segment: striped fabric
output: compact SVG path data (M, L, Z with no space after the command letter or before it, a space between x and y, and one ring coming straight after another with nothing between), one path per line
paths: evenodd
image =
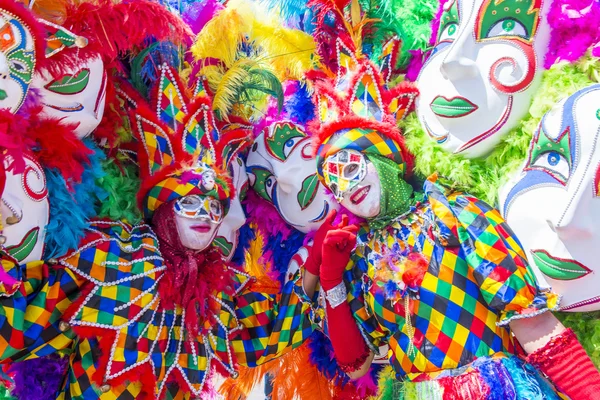
M399 379L416 381L432 379L446 370L465 366L479 358L499 353L514 354L514 347L510 331L505 326L510 319L524 317L531 312L540 312L557 306L557 295L539 292L522 250L511 231L496 210L479 200L459 193L448 194L430 178L425 185L426 201L382 231L372 232L362 231L356 253L345 274L345 280L349 288L349 299L355 318L374 349L385 343L390 345L390 361ZM413 291L403 286L401 277L394 271L401 271L410 252L422 253L429 263L420 287ZM409 324L406 318L406 307L412 315Z

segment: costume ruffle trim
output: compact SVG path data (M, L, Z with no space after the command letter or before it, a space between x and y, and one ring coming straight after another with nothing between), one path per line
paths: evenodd
M520 310L506 310L501 313L500 319L497 323L497 326L506 326L511 322L520 319L535 317L549 311L559 311L562 296L550 291L539 291L536 295L529 305L529 306Z
M538 367L539 366L545 364L550 360L556 357L560 357L566 352L573 342L577 340L576 336L570 328L558 335L553 337L548 343L547 345L531 354L527 357L527 361L534 366Z

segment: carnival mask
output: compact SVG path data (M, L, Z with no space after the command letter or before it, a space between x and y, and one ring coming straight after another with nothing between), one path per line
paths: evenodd
M561 305L565 310L586 311L600 309L600 280L598 276L600 253L600 143L600 85L595 85L580 91L558 104L544 116L533 138L527 159L517 175L512 178L500 191L501 210L520 240L527 254L529 261L537 276L541 286L549 286L564 297Z
M208 247L211 243L216 233L219 226L223 220L223 206L221 202L211 196L191 195L187 195L176 200L174 204L175 218L178 233L182 244L187 248L200 251Z
M31 157L25 155L25 168L22 174L16 174L6 171L5 176L6 180L0 203L0 213L4 229L2 234L6 239L5 243L0 245L0 249L12 256L20 263L24 263L42 259L44 247L45 229L49 219L49 210L48 193L45 175L40 165ZM9 160L5 159L5 167L8 167Z
M323 166L323 176L327 185L341 205L357 216L365 218L372 218L380 214L381 188L381 184L378 173L374 165L362 153L355 150L344 149L333 154L326 159Z
M66 122L77 124L76 134L79 138L83 138L91 134L99 124L103 116L106 97L106 89L107 79L103 61L99 56L71 68L65 68L62 74L54 78L46 71L35 75L33 85L40 90L45 115L59 118Z
M23 103L30 87L35 66L35 50L33 37L29 27L17 17L13 15L5 10L0 9L0 108L7 108L12 113L16 113Z
M229 210L217 232L217 236L213 243L221 250L227 261L231 260L237 246L239 229L246 223L246 217L241 203L244 199L246 195L248 187L248 178L245 165L243 161L239 156L231 162L231 170L234 188L236 189L236 196L231 201Z
M281 121L272 124L269 128L268 132L260 134L255 140L247 160L247 169L251 185L257 194L266 200L273 203L284 220L296 229L305 233L318 228L324 220L331 208L337 208L336 204L330 200L324 192L317 176L311 141L300 126L292 122Z
M429 136L447 150L470 158L482 156L490 152L501 139L528 111L531 99L537 88L540 80L539 64L543 61L549 40L549 27L545 16L552 0L448 0L443 6L436 43L417 80L417 85L420 92L416 105L418 118Z

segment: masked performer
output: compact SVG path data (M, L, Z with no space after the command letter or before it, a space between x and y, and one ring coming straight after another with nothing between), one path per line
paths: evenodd
M142 184L138 200L150 225L130 226L124 223L102 220L93 222L88 235L77 250L57 260L20 265L3 253L3 268L16 282L16 290L4 291L2 297L3 331L7 332L2 358L5 362L21 360L58 351L70 354L69 365L59 396L74 398L186 398L203 395L207 389L205 384L212 367L235 374L236 363L251 366L265 362L300 344L312 331L310 303L301 302L301 279L292 279L278 295L252 291L254 281L246 274L227 265L217 250L210 245L227 209L234 192L226 173L227 161L246 143L244 132L232 131L221 136L214 126L210 102L202 97L190 103L174 70L163 65L152 109L141 104L132 118L136 123L136 135L139 141Z
M557 295L539 290L518 242L497 211L478 199L452 190L432 176L425 182L423 194L407 183L412 171L413 156L405 149L402 137L396 127L396 112L405 108L413 92L402 86L387 91L372 64L348 51L345 69L334 78L316 77L316 101L320 108L320 120L315 123L318 138L317 169L320 177L344 207L367 221L357 236L351 227L330 230L323 243L320 270L321 285L326 292L329 330L337 359L353 378L364 374L380 344L388 342L390 362L407 398L537 398L556 399L560 398L539 371L549 376L561 391L575 398L594 398L600 383L600 376L571 331L565 330L548 311L557 307ZM517 357L513 333L529 355L527 363ZM339 54L352 49L346 35L337 40Z

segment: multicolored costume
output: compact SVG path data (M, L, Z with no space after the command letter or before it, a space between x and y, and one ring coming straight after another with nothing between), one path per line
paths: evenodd
M230 130L222 135L216 130L209 99L200 97L190 101L175 71L162 65L153 107L139 103L131 118L139 145L142 185L139 198L146 217L152 220L158 235L147 225L132 226L119 222L100 220L92 222L89 233L77 250L51 262L35 261L22 266L3 252L3 269L19 284L3 287L2 297L4 350L1 356L4 362L19 361L58 352L69 355L67 374L57 398L186 398L203 395L212 365L234 375L236 363L251 367L266 362L301 344L313 329L310 300L304 295L299 276L289 281L280 293L263 293L253 290L254 280L243 272L227 265L216 248L199 253L182 248L173 217L182 198L189 196L209 196L219 201L226 211L230 197L235 193L226 174L227 164L247 142L243 130Z

